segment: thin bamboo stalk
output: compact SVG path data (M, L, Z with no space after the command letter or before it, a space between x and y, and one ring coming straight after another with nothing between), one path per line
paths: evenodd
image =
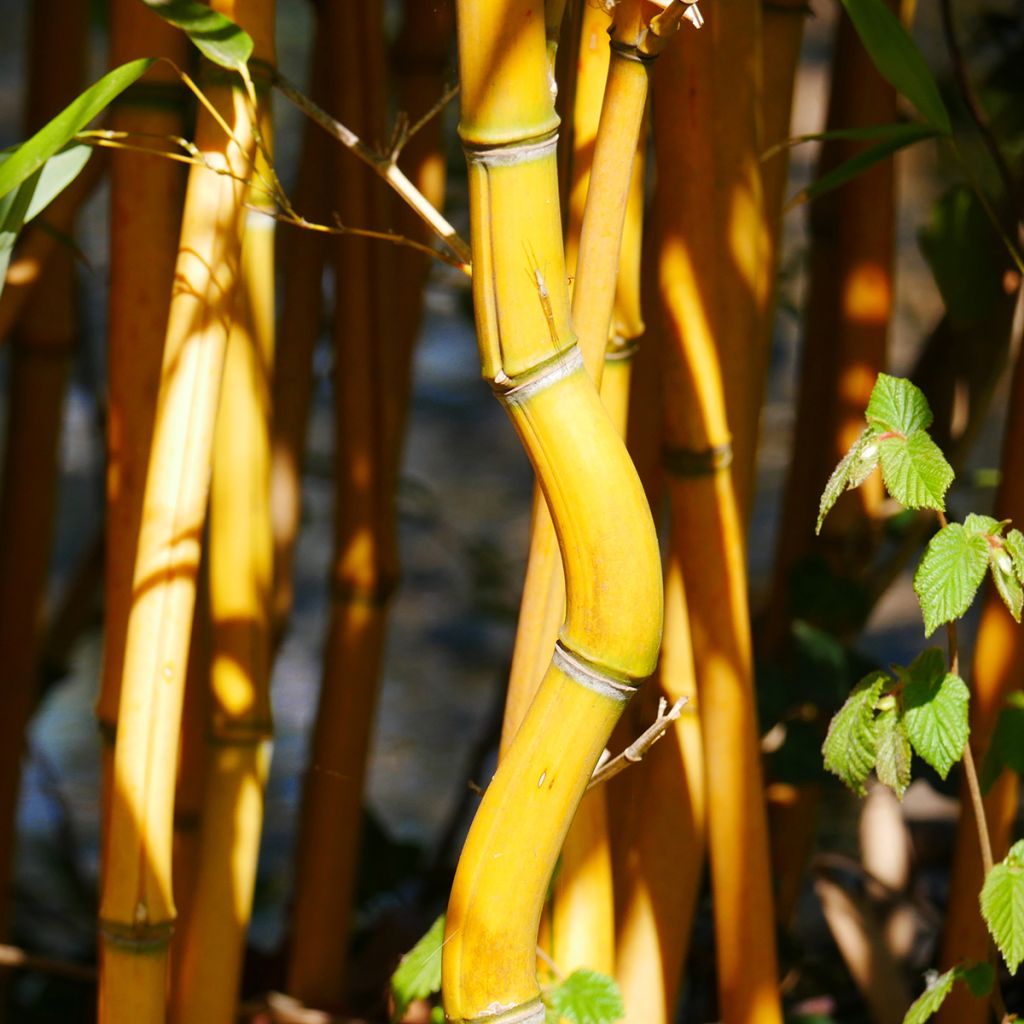
M667 445L664 462L669 486L672 538L686 582L703 735L708 809L708 843L711 862L718 961L719 1013L723 1020L744 1024L780 1021L771 886L753 686L745 569L744 514L729 466L732 452L725 383L730 349L720 339L728 336L734 321L721 319L720 309L750 287L750 281L720 277L721 261L712 257L718 244L731 244L729 232L721 239L720 211L690 184L714 179L720 152L707 143L718 130L711 98L711 64L720 55L686 39L664 58L656 83L654 132L658 166L672 171L659 177L652 222L658 230L658 280L666 340L664 377Z
M307 1005L336 1010L343 1002L361 823L363 788L384 647L387 605L397 583L394 490L397 470L401 397L407 393L408 354L397 351L390 280L394 263L391 249L351 235L335 239L336 455L335 563L332 572L332 601L319 706L305 783L297 857L288 978L288 992ZM358 5L349 17L330 6L323 11L325 33L331 37L333 59L347 77L334 81L334 101L341 119L364 138L373 138L383 128L385 57L380 3ZM344 224L379 224L387 220L390 198L382 182L347 153L338 154L335 206Z
M294 601L294 554L302 515L302 473L313 384L312 363L315 348L324 328L323 277L330 247L327 235L318 232L293 231L283 237L281 325L287 325L286 341L280 345L273 376L273 457L271 475L274 546L274 649L278 647L288 623ZM294 207L310 220L325 224L329 216L330 140L312 120L305 121ZM331 59L329 35L321 30L319 21L313 44L310 90L314 101L322 106L326 101L328 66Z
M196 127L196 144L207 164L228 173L194 166L189 175L144 499L124 657L105 878L100 911L101 950L100 1019L106 1024L164 1022L168 945L175 915L171 883L174 778L186 664L208 490L214 426L227 338L233 312L244 219L245 178L250 174L254 142L251 103L243 92L218 73L207 82L206 95L235 135L229 140L208 110L201 110ZM214 8L237 21L253 35L258 47L272 37L273 6L268 3L236 4L225 0Z
M9 386L8 426L0 508L0 648L4 653L3 672L4 714L0 723L0 938L8 932L16 816L24 735L37 693L43 631L42 613L48 576L57 480L57 456L67 375L77 338L74 257L67 247L53 254L40 281L28 299L14 333ZM57 113L78 93L83 75L86 14L74 0L51 0L33 6L31 25L31 53L25 121L26 135L36 130ZM54 33L53 24L67 25L67 32Z
M513 0L499 7L465 1L458 5L462 94L461 136L467 151L473 233L474 287L483 373L502 398L541 481L554 520L565 566L567 614L553 662L481 804L460 860L448 910L443 961L443 993L447 1018L462 1022L502 1009L507 1020L542 1021L545 1014L535 976L535 943L547 883L572 816L629 690L652 669L660 634L661 598L656 539L638 479L589 379L569 330L553 130L557 125L549 89L543 10L534 0Z
M107 834L118 709L128 620L133 600L132 579L151 441L179 231L184 181L181 167L168 160L136 152L111 153L110 295L108 317L107 513L104 582L104 652L96 714L102 739L103 836ZM171 67L158 61L139 85L114 106L110 114L111 129L161 137L182 134L185 98ZM115 0L111 9L111 62L117 64L142 56L162 55L182 65L188 43L183 34L135 0Z
M251 187L235 315L229 338L215 435L210 501L209 562L211 637L207 768L195 894L181 949L182 962L171 1018L183 1024L221 1024L235 1019L246 939L251 912L263 818L263 795L269 768L272 735L270 684L272 558L273 544L270 517L270 394L274 347L274 224L271 197ZM272 136L269 95L260 104L261 151L256 161L257 177L266 177ZM272 38L255 56L272 65L274 57Z
M977 638L971 682L971 746L977 763L983 763L998 717L1007 696L1024 685L1024 648L1018 627L993 587L986 591ZM939 959L943 967L987 959L990 940L979 910L978 897L984 878L976 821L964 779L961 784L961 815L956 835L945 924ZM1021 465L1024 448L1024 359L1018 354L1014 368L1003 442L1002 473L994 514L1021 524L1024 519L1024 473ZM1008 850L1019 802L1019 777L1005 769L985 797L985 814L995 859L1002 859ZM981 1024L989 1018L989 1000L974 998L967 992L951 994L936 1018L943 1024Z

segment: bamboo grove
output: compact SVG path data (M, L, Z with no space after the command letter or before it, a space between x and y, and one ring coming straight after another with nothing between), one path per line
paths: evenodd
M21 116L0 156L0 366L6 421L0 501L0 651L6 699L0 780L0 1017L126 1024L347 1021L642 1024L983 1021L1024 1012L1024 922L993 923L990 892L1023 872L1018 773L1024 769L1024 646L1018 626L1024 567L1010 524L1024 522L1024 366L1019 355L1024 264L1024 11L994 4L964 13L939 0L940 27L882 0L365 0L107 0L36 0L25 19ZM424 848L368 899L366 880L402 850L367 811L394 648L412 642L402 631L409 490L419 381L440 304L474 327L483 384L533 470L533 500L515 537L517 624L486 671L499 682L501 712L489 728L463 709L441 724L422 708L450 682L424 667L400 698L464 761L457 795L417 777L418 801L454 806L434 854ZM991 460L969 500L995 507L986 536L993 574L976 627L949 625L949 670L968 681L971 729L962 768L907 785L881 758L864 803L841 794L834 748L848 708L908 634L883 637L921 550L957 526L942 500L952 476ZM103 655L88 670L96 736L88 941L74 956L32 946L47 894L25 894L24 824L37 728L88 638L100 634ZM306 607L303 543L317 516L326 522L320 638L307 657L304 769L288 780L287 894L261 892L273 806L275 711L284 652ZM89 362L102 435L102 518L94 537L60 541L78 514L60 484L69 406ZM904 442L924 422L949 473L938 495L914 503L875 448ZM896 422L878 412L894 366L918 384ZM866 711L876 732L906 703L909 675ZM252 924L269 903L282 919L272 953L253 947ZM915 216L927 268L906 268L906 222ZM312 444L329 453L311 506ZM928 794L948 809L945 832L927 819ZM301 24L301 75L277 66L295 47ZM102 332L83 310L106 304Z

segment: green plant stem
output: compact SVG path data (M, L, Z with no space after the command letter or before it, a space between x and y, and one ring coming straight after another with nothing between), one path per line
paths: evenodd
M963 750L963 765L970 796L978 837L983 869L983 878L987 878L994 865L993 852L984 802L969 738ZM990 938L989 956L995 970L995 977L991 997L992 1007L997 1020L1003 1024L1009 1019L998 980L998 958ZM955 619L947 624L948 659L950 672L959 676L959 649L957 623ZM945 528L949 524L944 512L938 511L937 517L941 527Z

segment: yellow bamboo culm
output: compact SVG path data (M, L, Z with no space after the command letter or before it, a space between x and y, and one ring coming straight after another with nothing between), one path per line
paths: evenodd
M971 677L971 745L976 764L983 764L999 714L1008 695L1024 686L1024 646L1019 625L1014 622L998 592L989 584L982 609ZM939 958L943 970L959 963L983 961L988 957L991 939L979 911L978 895L985 880L976 824L966 780L960 781L961 814L955 840L948 905ZM1003 441L1001 482L993 514L1019 528L1024 522L1024 469L1020 455L1024 449L1024 361L1018 353L1014 367ZM985 814L995 862L1004 858L1011 841L1019 803L1020 776L1004 768L985 796ZM935 1018L942 1024L983 1024L992 1017L989 1001L953 991Z
M652 222L657 229L658 283L666 342L664 365L666 428L665 468L671 505L672 550L677 553L686 584L703 741L718 968L719 1016L733 1024L777 1024L781 1021L768 850L754 694L746 586L744 512L730 468L732 453L726 382L732 369L726 338L734 323L720 312L751 286L743 277L721 279L723 261L714 257L717 245L731 246L736 240L729 231L721 237L721 211L703 195L698 183L714 180L718 152L707 144L717 131L717 113L709 95L713 62L719 57L685 38L663 58L656 84L654 132L658 167L670 170L658 178Z
M180 949L182 963L172 1001L172 1020L184 1024L220 1024L235 1018L246 938L251 913L263 817L263 795L269 766L272 729L269 683L271 642L272 536L270 517L270 392L274 350L274 224L272 199L256 183L250 188L235 316L229 336L215 436L210 501L209 557L210 663L207 734L209 745L195 892ZM255 162L256 182L267 179L271 128L269 95L260 99L261 150ZM273 37L254 38L254 57L273 64Z
M75 258L69 246L52 255L42 276L23 307L13 332L0 515L0 649L3 653L4 713L0 722L0 939L6 939L9 923L17 808L26 730L37 695L43 633L43 612L49 567L57 481L57 459L67 378L77 340L78 325L75 297ZM82 84L87 13L73 0L47 0L32 7L31 50L25 119L26 136L40 128L74 98ZM67 32L53 33L54 23L67 26Z
M123 667L105 875L100 910L101 956L99 1011L102 1024L163 1024L165 1014L168 945L175 917L171 880L174 781L184 681L209 480L214 426L228 332L234 313L244 214L245 181L251 173L254 140L252 103L245 92L217 73L206 86L207 96L234 134L229 140L209 111L198 114L195 143L209 167L193 167L189 176L144 498ZM225 1L214 6L261 39L271 36L272 4L238 4Z
M394 494L397 469L402 398L407 392L408 353L397 352L391 275L394 265L394 248L353 236L342 236L334 240L335 282L334 339L335 343L336 473L335 544L330 618L318 710L304 786L296 864L287 991L306 1005L334 1011L343 1004L359 848L364 783L384 648L387 607L398 580ZM341 120L365 138L376 139L384 128L385 56L380 3L366 3L349 10L330 4L322 11L322 30L330 37L337 76L332 89L334 108ZM347 226L377 227L386 222L391 198L383 182L348 153L338 150L333 207Z
M96 712L103 743L102 799L104 836L109 815L114 749L127 624L132 602L132 578L153 425L179 230L185 177L180 166L166 159L134 152L111 153L111 211L110 296L108 327L107 501L104 591L105 621L103 663ZM182 134L186 93L169 64L159 62L111 109L111 128L158 138ZM111 9L111 63L117 65L142 56L162 55L181 65L189 42L183 33L135 0L116 0Z
M568 325L568 298L559 214L555 132L542 4L527 0L491 5L465 0L458 5L462 102L460 133L467 153L474 264L474 292L483 373L505 405L536 470L556 526L566 576L566 618L551 665L481 804L459 863L448 909L443 960L443 999L448 1020L543 1021L545 1013L535 975L537 929L546 888L565 833L597 759L635 684L652 670L660 637L662 604L656 538L639 480L585 370Z

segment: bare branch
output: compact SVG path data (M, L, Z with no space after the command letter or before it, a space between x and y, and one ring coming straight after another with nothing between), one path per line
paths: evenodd
M688 701L688 697L681 697L669 708L665 698L660 699L656 719L639 737L616 757L599 764L588 784L588 789L607 781L620 773L632 764L640 762L648 751L667 730L672 722L679 718L683 707Z

